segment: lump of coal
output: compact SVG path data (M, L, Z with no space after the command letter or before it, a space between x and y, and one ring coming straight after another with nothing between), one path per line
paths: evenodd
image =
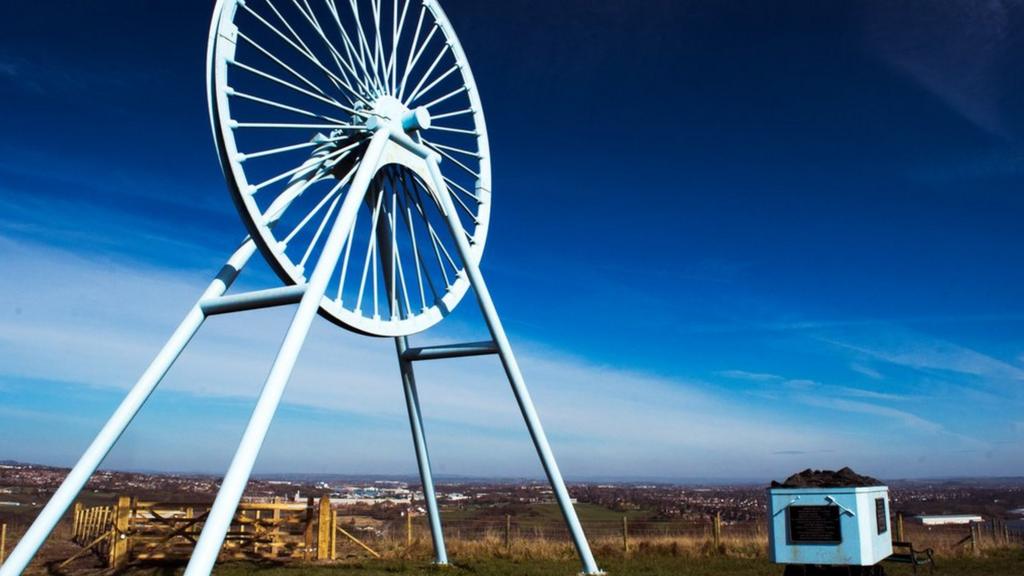
M824 488L881 486L882 482L874 478L857 474L847 466L837 471L807 469L791 476L781 483L773 480L771 484L771 488Z

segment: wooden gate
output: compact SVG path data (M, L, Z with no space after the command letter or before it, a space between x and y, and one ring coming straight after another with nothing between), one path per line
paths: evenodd
M190 556L212 505L210 502L172 503L141 501L122 495L115 506L85 508L80 505L75 506L72 540L84 548L63 563L65 564L91 551L110 567L119 567L130 561L186 559ZM340 533L353 541L373 556L379 556L375 551L339 526L327 495L317 500L309 496L307 502L241 502L237 508L220 553L221 559L278 559L331 560L336 557L336 535Z

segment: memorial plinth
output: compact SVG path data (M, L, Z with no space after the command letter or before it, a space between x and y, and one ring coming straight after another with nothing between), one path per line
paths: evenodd
M872 566L893 553L889 522L889 507L888 488L870 478L857 477L864 480L844 481L841 473L828 473L837 479L821 481L820 475L810 482L800 482L800 475L795 475L782 484L776 484L768 490L769 512L769 548L772 561L781 564ZM876 484L872 485L841 485L845 484Z

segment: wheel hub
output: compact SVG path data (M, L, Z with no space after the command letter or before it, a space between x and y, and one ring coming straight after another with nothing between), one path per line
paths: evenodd
M431 124L431 117L428 111L422 107L416 108L411 110L395 97L390 95L383 95L376 100L370 110L370 114L366 120L366 127L372 130L388 124L394 128L399 128L404 131L410 133L421 130L427 130Z

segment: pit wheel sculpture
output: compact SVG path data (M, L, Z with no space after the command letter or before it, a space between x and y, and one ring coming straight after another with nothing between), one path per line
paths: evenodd
M447 563L413 370L414 361L498 354L587 574L599 573L479 267L489 223L491 182L487 133L479 97L468 62L446 16L435 0L220 0L215 7L208 48L208 96L213 134L230 192L250 235L210 285L98 435L0 569L0 576L19 575L207 316L294 303L298 307L185 572L187 576L209 575L312 321L318 314L342 327L365 335L394 337L438 565ZM453 310L471 286L492 336L492 341L417 348L409 347L408 336L433 326ZM225 293L257 248L286 286L229 296Z

